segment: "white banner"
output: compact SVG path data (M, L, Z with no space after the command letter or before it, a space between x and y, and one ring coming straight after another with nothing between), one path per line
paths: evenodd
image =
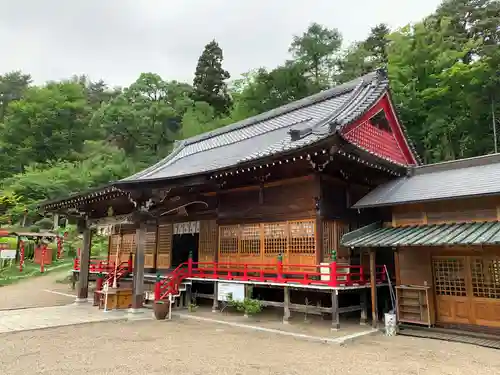
M245 297L245 288L244 284L230 283L218 283L218 301L227 301L227 297L231 292L233 300L238 301L243 301Z
M15 259L16 255L16 250L5 249L1 249L0 252L0 259Z

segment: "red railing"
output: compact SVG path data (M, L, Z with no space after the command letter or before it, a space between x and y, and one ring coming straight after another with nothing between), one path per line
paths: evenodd
M336 261L323 265L284 264L278 260L275 264L239 263L195 262L189 261L178 266L167 278L162 280L158 277L155 287L155 300L165 299L170 294L178 294L180 284L187 278L200 278L209 279L275 283L286 284L326 286L334 288L343 287L362 286L370 283L370 271L361 266L345 265L339 265ZM384 265L377 265L375 279L378 284L386 282L387 278Z
M92 273L107 273L113 271L114 271L114 262L109 262L108 260L104 259L90 259L89 264L89 272ZM73 265L73 269L76 271L80 271L80 259L77 257L75 257Z
M129 261L125 261L120 263L117 267L112 269L108 274L104 282L108 284L108 286L112 286L114 283L116 277L116 281L120 280L123 277L127 275L132 272L131 262Z

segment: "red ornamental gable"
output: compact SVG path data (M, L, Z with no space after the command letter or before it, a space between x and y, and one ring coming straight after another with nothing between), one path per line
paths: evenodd
M372 153L382 158L387 159L395 163L405 165L416 165L417 161L409 146L408 142L401 128L391 103L387 94L386 94L368 111L356 122L346 127L342 132L342 136L349 142L362 149ZM382 111L385 113L389 129L382 129L374 124L373 117Z

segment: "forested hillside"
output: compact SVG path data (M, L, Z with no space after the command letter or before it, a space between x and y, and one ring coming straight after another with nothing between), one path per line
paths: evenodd
M374 25L368 38L346 47L342 40L342 31L314 23L302 34L290 38L290 59L274 69L257 68L242 75L242 79L232 79L224 68L223 47L215 41L209 41L200 56L192 82L177 82L152 72L138 72L138 79L127 88L111 88L103 81L93 82L82 76L38 86L33 85L29 72L7 72L0 76L0 145L2 152L0 163L0 225L25 221L33 223L41 219L36 213L36 201L55 198L122 178L164 157L172 149L174 141L217 128L290 102L351 79L380 67L387 67L391 79L392 93L400 115L425 162L433 162L490 153L494 151L493 121L500 118L500 2L489 0L448 0L422 22L391 31L386 25Z

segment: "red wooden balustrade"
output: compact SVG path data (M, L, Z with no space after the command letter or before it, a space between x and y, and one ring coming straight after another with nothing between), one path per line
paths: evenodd
M110 262L104 259L90 259L89 264L89 272L91 273L95 273L110 272L114 271L114 262ZM77 271L81 270L80 269L80 259L77 257L75 257L73 265L73 269Z
M178 295L180 285L184 279L192 278L226 280L275 283L286 284L327 286L333 288L366 285L370 283L370 276L369 271L361 266L349 265L338 265L335 260L327 265L316 265L284 264L278 260L275 264L207 262L194 262L190 259L176 268L167 278L162 280L158 276L155 288L155 300L165 299L169 294ZM378 284L386 282L387 276L383 265L377 265L375 279Z

